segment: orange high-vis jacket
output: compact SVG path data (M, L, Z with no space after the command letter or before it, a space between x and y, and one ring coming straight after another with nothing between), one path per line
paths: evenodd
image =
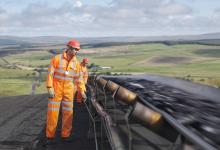
M63 89L64 85L59 86L61 87L56 87L57 84L53 84L56 82L63 82L63 84L68 84L68 82L73 82L77 88L77 91L81 92L85 91L84 78L82 74L80 73L82 72L81 69L82 69L80 64L76 57L73 57L72 60L71 59L69 63L67 60L66 52L62 53L64 54L57 55L54 57L53 57L49 66L48 71L47 81L46 83L47 87L51 87L55 89L60 88L59 90L69 90L67 89Z
M82 65L82 62L81 65L81 73L83 77L84 85L88 84L87 83L88 77L88 72L87 67ZM82 97L80 92L77 92L77 102L80 103L82 102Z
M86 66L82 66L81 64L81 68L83 79L85 84L87 84L88 76L88 70Z

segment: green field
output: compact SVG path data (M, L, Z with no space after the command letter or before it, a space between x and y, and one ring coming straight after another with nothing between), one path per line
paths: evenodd
M0 96L4 96L21 95L26 95L31 93L31 87L35 77L33 72L31 71L27 71L23 70L11 69L0 68L0 83L1 87L0 88ZM45 88L43 81L39 86L36 91L36 93L42 93L45 89Z
M134 73L140 73L161 74L163 75L177 77L217 87L220 87L220 46L216 46L195 44L188 44L170 45L160 44L141 44L131 45L115 46L94 48L86 49L82 49L78 56L80 60L84 57L88 57L90 59L90 63L100 66L106 66L113 68L110 70L98 70L99 72ZM26 70L12 69L12 67L8 67L4 61L0 59L0 81L1 87L0 92L0 96L7 95L29 94L31 90L31 85L34 78L33 72ZM28 52L21 54L7 56L3 57L12 64L18 64L31 67L46 67L49 63L52 54L45 50L40 51ZM37 89L37 93L45 92L44 81L43 80ZM45 74L41 77L45 79Z

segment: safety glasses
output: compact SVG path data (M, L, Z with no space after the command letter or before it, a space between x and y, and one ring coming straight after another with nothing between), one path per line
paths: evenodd
M71 47L69 48L73 51L74 51L78 52L79 50L75 48Z

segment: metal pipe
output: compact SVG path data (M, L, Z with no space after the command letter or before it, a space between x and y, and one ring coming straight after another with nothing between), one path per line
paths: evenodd
M106 86L107 82L108 81L102 78L99 78L97 82L98 84L101 88L102 89Z
M166 120L165 121L161 114L144 105L139 102L136 102L134 107L129 116L130 117L134 119L138 122L145 126L152 131L157 134L165 138L171 142L175 142L177 137L178 137L178 132L172 127L168 124Z
M111 92L113 94L119 87L119 85L109 80L108 81L105 87L107 91Z
M150 126L161 126L162 124L163 119L162 118L161 114L140 103L138 102L136 102L131 113L130 112L130 117L135 118L140 121L144 124Z
M115 96L115 99L122 101L128 104L134 104L137 100L137 95L134 93L121 86L120 86L114 96Z

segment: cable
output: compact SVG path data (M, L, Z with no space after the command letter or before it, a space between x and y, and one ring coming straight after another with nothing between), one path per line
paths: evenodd
M87 112L88 112L91 119L93 123L94 132L95 136L95 140L96 150L98 150L98 145L97 140L96 129L95 120L92 115L92 113L91 113L89 108L86 103L86 100L83 101L83 102L87 110ZM91 91L90 90L90 92L91 92Z

